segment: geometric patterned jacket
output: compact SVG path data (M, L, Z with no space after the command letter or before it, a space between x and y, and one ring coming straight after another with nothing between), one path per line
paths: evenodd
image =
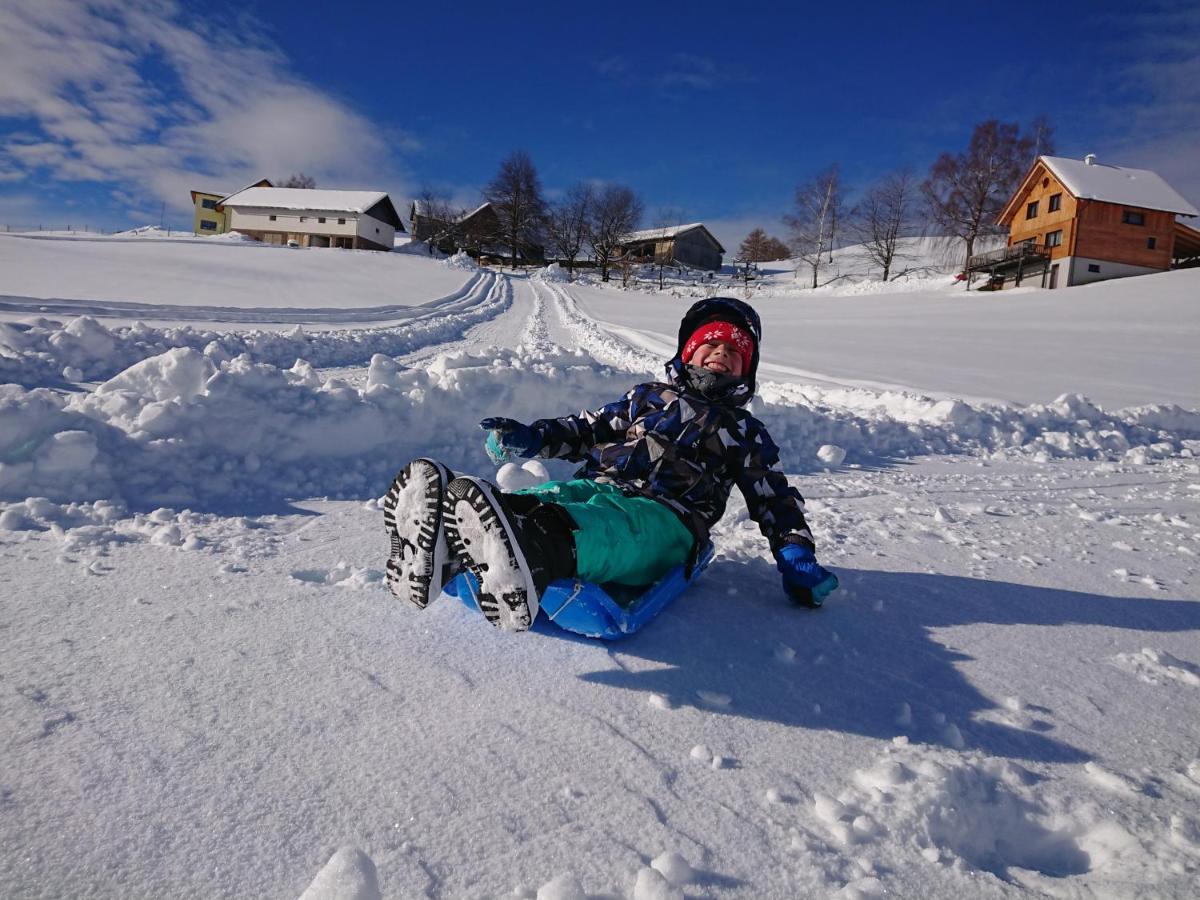
M805 519L803 499L778 468L779 452L764 424L740 406L748 399L746 383L739 381L708 397L692 386L695 370L682 366L677 357L666 367L670 383L640 383L619 400L593 411L534 422L529 425L542 444L538 456L584 462L575 476L615 485L628 493L650 497L671 508L695 536L697 550L708 542L710 529L722 518L732 487L736 484L745 498L750 516L758 523L774 553L785 543L799 543L814 549L812 534Z

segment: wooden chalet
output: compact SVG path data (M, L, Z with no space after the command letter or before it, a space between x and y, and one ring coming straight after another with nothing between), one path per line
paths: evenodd
M644 230L631 233L620 244L622 256L635 262L678 266L716 271L721 268L725 249L701 222L678 226Z
M996 222L1010 228L1006 248L970 257L967 268L969 279L984 275L986 288L1015 287L1036 277L1041 286L1053 289L1115 278L1160 272L1200 257L1200 232L1176 220L1177 216L1196 217L1200 212L1153 171L1101 164L1090 154L1082 160L1045 156L1037 158Z

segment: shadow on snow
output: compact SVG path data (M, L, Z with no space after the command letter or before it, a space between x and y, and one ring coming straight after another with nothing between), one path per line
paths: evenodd
M853 600L840 591L819 612L792 607L782 598L773 568L760 561L726 560L715 562L702 583L681 598L647 629L611 646L622 658L642 658L656 667L645 671L605 670L580 676L593 683L666 695L673 704L807 728L839 731L886 739L905 733L917 741L946 742L940 715L960 729L966 746L999 756L1053 762L1079 762L1089 755L1050 733L1054 726L1035 715L1025 729L977 716L999 708L965 677L958 664L972 658L941 643L931 629L978 624L1054 626L1091 625L1151 632L1177 632L1200 628L1200 602L1114 597L1073 591L943 575L838 569L844 587L854 590ZM731 695L731 704L706 703L697 690ZM911 710L912 724L898 724L898 713L906 702ZM567 633L542 623L537 630L562 636ZM790 665L775 654L788 656L788 647L796 653ZM1025 713L1052 712L1031 704ZM1022 662L1009 659L1000 669L1008 670Z

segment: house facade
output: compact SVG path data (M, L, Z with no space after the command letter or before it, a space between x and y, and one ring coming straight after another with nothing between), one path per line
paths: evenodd
M623 256L636 262L681 266L716 271L721 268L725 251L723 247L701 222L686 225L638 231L630 234L622 241L620 248Z
M194 207L193 232L198 235L213 235L228 232L228 213L216 209L225 194L191 190L191 195Z
M991 287L1010 287L1036 277L1041 285L1051 289L1110 279L1166 271L1177 257L1177 240L1191 230L1177 224L1176 216L1198 216L1200 212L1153 171L1101 164L1093 154L1082 160L1039 156L996 221L1010 229L1006 248L971 258L967 271L989 273Z
M388 194L380 192L261 187L248 188L222 199L217 207L229 214L229 229L269 244L293 244L303 247L327 247L392 251L396 231L405 229Z
M222 200L227 196L229 192L217 193L194 190L190 192L194 207L193 232L198 235L206 236L226 233L229 229L229 214L227 210L219 209ZM248 187L271 187L271 181L262 179Z

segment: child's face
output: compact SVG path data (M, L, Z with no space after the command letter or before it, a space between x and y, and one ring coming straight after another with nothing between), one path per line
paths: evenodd
M738 377L742 376L742 360L741 356L732 344L721 341L700 344L687 364L713 371Z

